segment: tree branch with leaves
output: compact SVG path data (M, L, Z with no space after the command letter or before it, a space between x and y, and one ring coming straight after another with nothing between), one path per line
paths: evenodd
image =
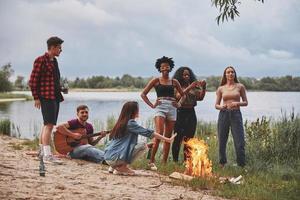
M230 19L234 21L235 17L240 16L240 12L238 11L238 7L241 3L241 1L237 0L211 0L212 4L219 10L219 14L216 18L217 24L219 25L222 20L222 24L225 20L227 21ZM264 0L253 0L256 1L260 1L260 2L264 3Z

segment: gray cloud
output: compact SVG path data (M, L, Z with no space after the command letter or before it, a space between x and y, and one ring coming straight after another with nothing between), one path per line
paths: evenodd
M17 74L21 74L28 77L31 70L34 58L46 51L46 40L49 36L56 35L62 37L65 41L59 63L63 75L72 78L77 76L84 77L95 75L100 75L118 76L127 73L137 76L152 76L158 74L153 66L156 59L164 55L173 57L177 66L186 65L191 66L198 75L220 75L228 64L236 67L240 75L260 77L265 76L277 76L289 74L300 76L300 29L298 23L300 16L300 2L296 0L287 1L283 4L280 0L269 1L264 4L253 1L243 1L240 7L241 17L234 21L217 26L215 19L217 11L209 2L195 1L164 0L142 1L136 0L124 1L118 0L96 1L63 0L57 1L30 1L2 0L0 4L0 21L2 28L0 35L0 64L11 62Z

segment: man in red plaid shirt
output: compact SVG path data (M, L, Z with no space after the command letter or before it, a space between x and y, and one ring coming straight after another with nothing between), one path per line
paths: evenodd
M40 56L34 61L33 68L30 78L29 83L32 93L34 100L34 105L37 109L41 108L44 124L41 131L40 140L40 152L42 155L45 162L50 162L59 164L62 162L53 156L51 152L50 145L51 135L53 128L56 124L59 111L59 104L63 101L63 97L61 93L60 78L60 72L58 67L58 63L56 57L58 57L62 51L62 46L63 40L57 37L50 37L47 41L48 51L44 55Z

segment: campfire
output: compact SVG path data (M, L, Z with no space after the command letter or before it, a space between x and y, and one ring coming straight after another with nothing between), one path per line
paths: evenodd
M208 146L205 142L204 140L200 140L196 138L193 138L184 143L187 145L189 150L187 155L186 165L186 169L185 174L188 175L195 177L210 177L212 174L212 163L208 158L208 154L207 156L208 150Z

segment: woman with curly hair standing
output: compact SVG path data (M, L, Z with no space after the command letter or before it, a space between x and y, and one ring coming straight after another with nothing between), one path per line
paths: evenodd
M181 99L178 103L182 106L177 109L177 118L174 131L177 135L172 146L172 153L174 162L178 162L178 158L181 144L183 140L186 141L191 138L193 138L196 130L197 119L194 107L197 105L197 101L202 101L206 93L206 81L197 81L196 77L193 72L189 67L180 67L175 73L173 77L174 79L178 80L184 90L186 97ZM184 145L184 161L187 157L188 150L186 145ZM179 101L180 95L176 91L176 97Z
M175 98L175 88L181 96L185 96L178 81L169 77L169 73L170 73L174 66L174 61L170 58L164 56L164 57L157 59L155 66L157 70L161 73L161 77L154 78L147 84L143 91L141 95L142 99L152 108L155 109L155 114L154 119L156 132L169 138L171 137L176 119L176 109L178 105ZM155 163L155 157L160 141L159 139L154 138L152 150L150 159L149 168L152 170L157 170ZM163 149L163 157L162 159L163 163L166 163L168 158L169 153L170 145L169 143L164 142ZM155 88L157 95L157 99L154 104L148 99L147 95L152 88Z

